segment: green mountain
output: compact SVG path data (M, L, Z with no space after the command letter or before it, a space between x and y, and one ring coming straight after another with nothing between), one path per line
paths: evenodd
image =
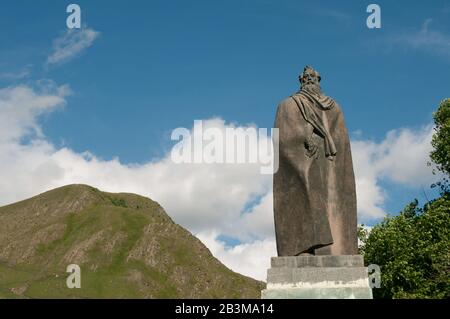
M117 194L102 192L95 188L84 185L70 185L46 192L33 198L0 208L0 298L259 298L263 283L233 272L220 263L200 241L189 232L173 222L158 203L138 195L122 193ZM66 284L67 277L66 268L69 264L78 264L81 269L81 288L69 289Z

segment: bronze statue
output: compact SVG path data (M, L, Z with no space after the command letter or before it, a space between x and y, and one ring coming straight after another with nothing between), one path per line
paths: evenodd
M299 77L301 85L300 91L281 102L278 107L274 126L279 129L279 169L274 175L274 213L278 256L315 255L357 255L357 224L355 183L349 138L342 111L336 102L322 93L320 85L321 77L312 67L307 66Z

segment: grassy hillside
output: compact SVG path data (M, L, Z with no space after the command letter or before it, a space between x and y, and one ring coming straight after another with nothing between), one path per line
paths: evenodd
M50 191L27 200L0 208L0 297L7 298L259 298L263 283L233 272L220 263L198 239L172 221L159 204L147 198L132 194L118 194L106 193L85 185L70 185ZM66 267L70 264L78 264L81 268L81 289L69 289L66 285Z

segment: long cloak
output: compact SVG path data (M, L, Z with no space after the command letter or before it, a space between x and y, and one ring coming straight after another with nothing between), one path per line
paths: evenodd
M274 216L278 256L294 256L301 253L310 252L320 255L357 255L357 226L355 182L349 138L342 111L337 103L329 97L316 95L301 91L279 103L274 126L279 129L279 169L274 175Z

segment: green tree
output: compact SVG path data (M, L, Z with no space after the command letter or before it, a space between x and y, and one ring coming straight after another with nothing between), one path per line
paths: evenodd
M378 264L381 268L381 288L372 290L375 298L450 298L450 198L446 195L426 204L423 208L419 208L417 200L411 203L397 216L389 216L371 230L369 234L360 233L363 244L361 248L366 264Z
M443 181L438 182L436 185L441 187L442 192L449 192L449 183L448 176L450 176L450 99L445 99L440 104L437 111L433 114L435 125L435 132L432 139L433 150L430 155L431 161L435 163L438 170L444 173Z
M358 234L361 241L360 253L364 255L365 264L378 264L381 269L381 288L372 290L375 298L450 298L450 196L448 179L450 175L450 99L443 100L438 109L434 114L435 130L432 140L433 150L430 155L431 161L436 164L436 168L444 174L443 180L435 184L441 188L441 197L426 203L423 207L419 207L417 199L406 206L398 216L388 216L369 232L360 227Z

